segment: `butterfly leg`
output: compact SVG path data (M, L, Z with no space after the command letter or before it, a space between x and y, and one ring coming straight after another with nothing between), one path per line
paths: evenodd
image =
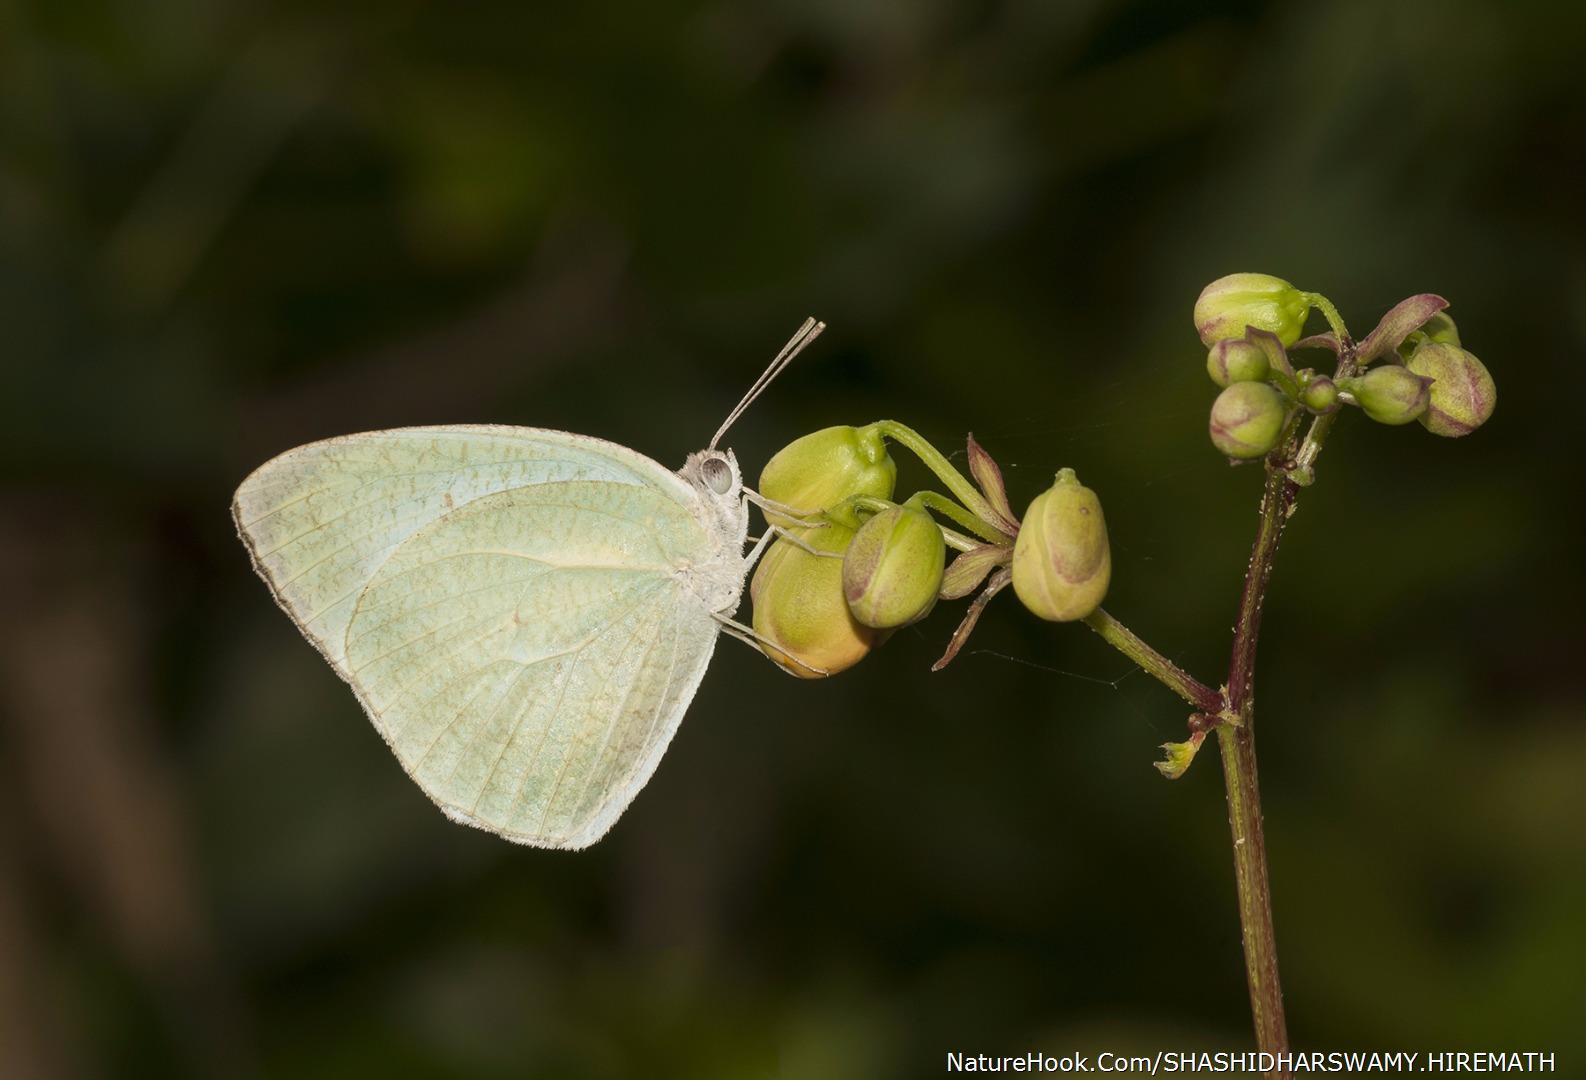
M767 549L775 535L774 530L768 529L765 533L754 539L754 546L745 558L745 573L752 569Z
M818 677L829 676L829 671L805 663L792 656L758 633L754 629L718 612L712 612L713 616L726 634L749 645L759 651L764 652L768 650L777 654L785 662L784 666L794 667Z
M796 534L780 526L772 525L759 537L755 539L755 546L745 558L746 568L753 567L765 551L772 540L778 538L786 539L790 544L811 555L824 558L843 558L842 552L825 551L814 548Z
M813 513L768 498L745 486L742 490L746 500L761 509L763 513L775 513L792 520L800 526L809 527L823 527L830 523L818 512Z

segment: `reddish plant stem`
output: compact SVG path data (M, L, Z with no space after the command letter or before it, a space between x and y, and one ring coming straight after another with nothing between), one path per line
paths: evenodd
M1247 571L1232 648L1226 694L1231 721L1217 728L1224 773L1249 992L1258 1050L1285 1054L1289 1047L1275 939L1254 737L1254 673L1263 606L1278 545L1302 485L1314 480L1313 465L1337 416L1337 412L1315 417L1302 442L1291 437L1266 462L1266 480L1260 511L1261 520ZM1357 371L1357 347L1329 304L1327 314L1342 347L1334 378L1346 378ZM1266 1075L1287 1078L1289 1071L1278 1067Z
M1279 541L1299 488L1283 467L1269 464L1261 509L1261 521L1246 577L1232 651L1227 691L1229 711L1235 722L1218 726L1217 731L1224 772L1248 985L1258 1050L1278 1054L1289 1050L1278 965L1253 732L1254 705L1253 678L1263 603ZM1287 1071L1279 1069L1267 1075L1288 1076Z

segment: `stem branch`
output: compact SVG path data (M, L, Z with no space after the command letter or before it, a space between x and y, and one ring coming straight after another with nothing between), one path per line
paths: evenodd
M882 420L873 425L884 435L913 452L944 484L960 503L989 526L994 522L1001 520L1001 516L972 483L966 478L930 443L912 429L896 421ZM1002 543L1010 542L1014 537L993 525L992 530Z
M1287 475L1300 486L1309 486L1314 480L1314 466L1329 433L1343 409L1339 408L1333 412L1315 417L1297 453L1293 455L1293 463ZM1358 369L1357 356L1358 348L1334 310L1328 317L1339 343L1339 358L1332 378L1336 382L1354 375Z
M1082 620L1106 641L1132 660L1145 672L1158 680L1202 713L1216 716L1223 709L1223 701L1220 693L1197 680L1149 645L1101 607Z
M926 490L918 493L911 498L917 499L925 508L939 512L979 537L985 542L995 544L1006 544L1008 540L1005 534L951 500L937 492Z

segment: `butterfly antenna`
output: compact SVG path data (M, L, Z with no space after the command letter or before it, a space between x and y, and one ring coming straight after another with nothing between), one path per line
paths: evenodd
M731 426L770 384L825 328L825 324L813 318L807 318L798 330L787 342L727 417L710 442L709 449L715 449L719 441Z

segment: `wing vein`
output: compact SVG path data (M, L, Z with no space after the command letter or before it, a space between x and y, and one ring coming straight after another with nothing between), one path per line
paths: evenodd
M539 741L527 761L516 792L508 805L515 808L520 802L529 777L535 770L535 764L543 750L550 731L558 717L565 695L565 682L547 721L541 730ZM577 648L580 656L582 649L602 635L619 621L638 608L645 598L641 597L638 601L624 609L599 631Z
M553 808L579 744L574 739L564 752L562 761L542 812L538 833L544 835ZM614 711L607 721L606 735L602 742L602 751L623 710L627 708L627 703L631 696L632 683L624 695L621 708ZM592 697L598 697L610 687L615 676L616 665L607 668L604 679L600 685L600 692ZM623 648L624 653L632 647L643 626L643 621L639 620ZM657 620L657 637L659 633L659 620ZM650 651L646 650L646 663ZM578 808L575 803L574 810ZM595 757L599 756L598 750Z
M618 724L627 712L635 689L646 674L649 664L660 641L666 619L656 619L654 635L646 648L643 662L639 665L638 674L625 691L621 707L615 711L609 721L599 749L593 757L597 760L605 754ZM594 773L592 769L586 777L583 787L571 804L571 815L574 822L578 822L581 816L579 812L587 796L594 779ZM672 666L676 663L677 639L675 633L672 637ZM665 688L670 685L671 670L662 686L661 706L665 704ZM609 791L610 779L609 775L602 781L602 792ZM652 712L652 726L654 716L661 710L658 708Z

